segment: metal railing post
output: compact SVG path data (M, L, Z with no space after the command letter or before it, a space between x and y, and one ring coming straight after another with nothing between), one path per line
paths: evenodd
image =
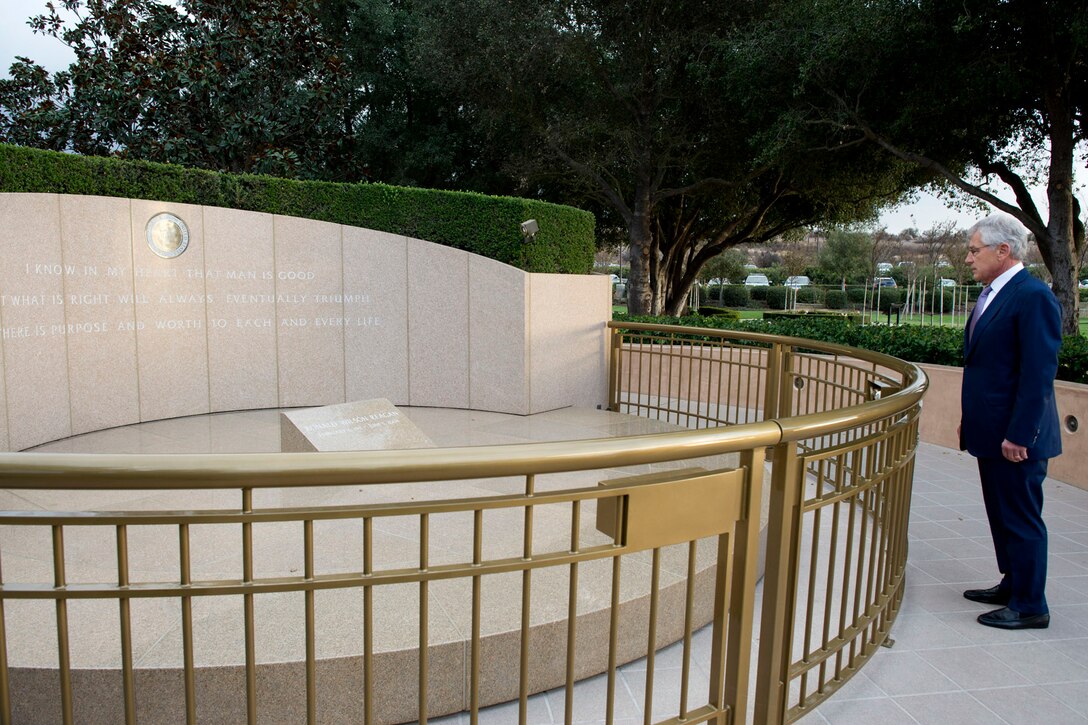
M793 412L793 404L795 388L793 384L794 380L792 375L794 362L794 353L792 347L783 345L778 360L779 365L778 374L779 391L776 417L782 418L791 416Z
M608 411L619 412L619 403L620 393L619 389L622 369L622 347L623 333L620 329L611 328L608 361L608 372L609 376L608 383Z
M780 379L782 363L781 358L782 348L780 344L774 343L767 351L767 379L765 383L762 420L768 420L778 418L778 399L780 392Z
M758 660L754 721L763 725L782 725L788 705L790 655L792 651L798 567L798 540L800 528L802 495L801 479L802 472L795 442L786 442L775 447L773 457L763 601Z
M726 582L724 557L729 556L728 546L720 542L715 596L710 681L710 704L719 707L728 707L732 714L730 725L743 725L747 720L747 704L751 658L755 592L759 551L759 534L765 455L765 449L759 448L741 452L741 467L746 469L745 499L742 519L737 522L733 533L732 582ZM715 725L726 725L725 715L709 721Z

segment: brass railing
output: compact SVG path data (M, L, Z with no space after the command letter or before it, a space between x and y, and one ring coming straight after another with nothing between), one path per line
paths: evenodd
M693 341L690 329L627 324L611 328L610 407L698 429L624 438L465 448L351 453L205 456L0 454L0 490L188 491L190 509L136 511L3 511L0 522L0 722L154 722L171 709L187 722L427 721L429 714L467 708L474 723L481 706L515 698L521 723L527 720L530 693L563 687L566 723L573 720L577 678L606 672L602 720L614 720L618 665L645 656L644 722L747 723L748 692L764 467L772 469L761 639L754 706L756 723L794 721L846 681L884 640L901 599L912 466L924 377L916 367L885 356L807 341L701 330ZM361 487L434 481L425 500L316 506L277 506L277 490L317 487ZM238 602L237 638L244 643L244 661L235 668L203 666L195 642L207 636L193 607L212 600ZM169 602L179 623L177 666L164 671L136 662L137 602ZM432 662L431 599L436 588L461 580L467 638L462 660ZM496 673L486 623L491 581L510 574L518 579L517 592L516 665ZM69 610L90 601L114 602L116 668L93 668L73 660L73 638L103 635L78 631L85 621ZM299 638L298 665L265 662L257 652L263 601L282 595L301 597L298 616L285 626ZM72 541L109 537L115 575L67 580ZM391 620L412 620L417 646L409 677L382 658L375 638ZM561 633L535 627L538 581L564 571L567 604ZM8 626L42 620L45 606L51 620L39 637L56 653L47 666L19 661ZM358 657L324 657L322 628L342 630L356 604L361 614ZM379 560L374 535L396 521L419 544L410 562ZM513 478L515 493L469 498L444 498L441 481ZM296 542L297 556L273 566L255 559L254 546L264 528ZM663 642L681 640L679 692L666 692L654 659ZM132 558L154 549L173 552L172 574L149 579L133 577ZM585 577L610 578L604 619L583 618ZM236 577L204 577L203 562L223 549L225 541L239 548ZM430 543L453 517L471 521L464 545L454 554ZM646 595L630 607L619 596L631 566L648 567ZM374 595L412 586L414 612L382 610ZM615 468L664 463L648 476L616 475ZM693 646L693 630L710 620L710 648ZM329 607L321 600L332 593L352 595L350 606ZM662 581L663 567L685 573L669 588ZM210 493L234 490L235 504L225 507ZM691 697L697 673L705 674L705 697ZM602 484L570 486L569 471ZM658 610L684 612L673 628ZM704 469L678 468L673 461L703 463ZM322 558L331 547L355 556ZM720 466L724 454L734 454L735 466ZM662 715L661 699L677 701ZM216 507L199 508L204 494Z
M779 723L797 720L847 682L886 639L902 598L907 551L907 529L920 408L926 382L919 368L884 355L813 341L713 330L625 323L613 338L610 395L612 409L668 419L691 427L748 426L751 421L775 420L783 434L771 452L772 474L755 711L756 723Z

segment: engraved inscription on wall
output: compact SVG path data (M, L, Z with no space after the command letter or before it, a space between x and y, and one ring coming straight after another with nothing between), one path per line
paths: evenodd
M226 282L225 288L229 290L231 282L239 282L239 291L222 293L218 295L204 294L103 293L59 294L54 293L0 294L0 308L61 306L95 308L102 310L102 319L69 324L45 324L0 326L0 337L6 339L63 335L94 335L118 331L142 330L149 326L162 330L211 328L236 331L276 327L380 327L384 323L369 294L253 294L242 291L241 282L253 280L305 280L314 278L315 272L308 270L281 271L275 274L271 271L206 269L182 266L159 269L139 267L135 268L78 264L51 264L26 262L20 272L29 278L78 277L138 278L214 279ZM291 314L291 307L311 309L313 304L342 304L362 313L348 316ZM173 316L169 314L172 305L212 304L219 303L216 317ZM147 317L117 320L125 314L109 314L111 308L127 310L133 305L147 305L160 313L146 322ZM284 306L285 315L279 320L265 314L255 314L256 310L265 311L269 302Z

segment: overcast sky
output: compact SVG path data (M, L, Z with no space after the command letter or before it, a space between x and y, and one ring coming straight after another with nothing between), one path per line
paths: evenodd
M65 68L74 59L71 51L59 41L52 38L34 34L26 24L28 18L44 11L46 0L0 0L0 67L5 78L11 63L17 55L27 56L52 71ZM916 202L888 210L881 215L879 224L887 228L889 232L896 233L911 226L922 232L942 222L953 221L965 229L986 213L969 209L956 209L930 194L921 192ZM1033 193L1042 209L1046 209L1045 194L1041 189ZM1005 198L1011 198L1010 194L999 194Z

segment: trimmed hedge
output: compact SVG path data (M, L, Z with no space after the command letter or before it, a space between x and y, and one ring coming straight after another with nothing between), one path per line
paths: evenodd
M728 307L734 308L747 306L751 300L749 289L743 285L726 285L723 290L723 304Z
M593 214L575 208L530 199L390 186L381 184L302 181L255 175L228 174L155 163L60 153L0 144L0 192L27 192L96 195L214 206L307 218L372 229L422 239L475 253L533 272L588 274L592 268L595 250ZM540 229L531 243L524 243L519 224L529 218L537 219Z
M880 312L885 313L892 311L892 306L898 306L902 304L905 296L903 291L896 288L883 288L880 292L877 301Z
M690 316L681 318L621 315L615 313L614 320L747 331L830 342L883 353L914 362L962 367L963 329L958 327L915 326L855 325L842 318L817 315L769 316L765 319L733 321L712 317ZM1088 339L1078 335L1065 338L1060 349L1057 380L1088 384Z
M922 301L924 311L938 314L943 310L945 314L949 314L953 309L953 302L959 303L962 307L963 301L961 295L952 291L951 289L942 289L939 294L929 290ZM943 300L943 309L942 306L942 298Z
M832 310L845 309L847 305L848 299L847 293L840 289L830 289L825 292L824 307Z
M787 288L779 286L766 287L766 299L768 308L774 310L782 310L786 308L787 298Z
M819 302L819 289L813 286L804 286L797 289L796 295L796 299L798 303L810 304Z

